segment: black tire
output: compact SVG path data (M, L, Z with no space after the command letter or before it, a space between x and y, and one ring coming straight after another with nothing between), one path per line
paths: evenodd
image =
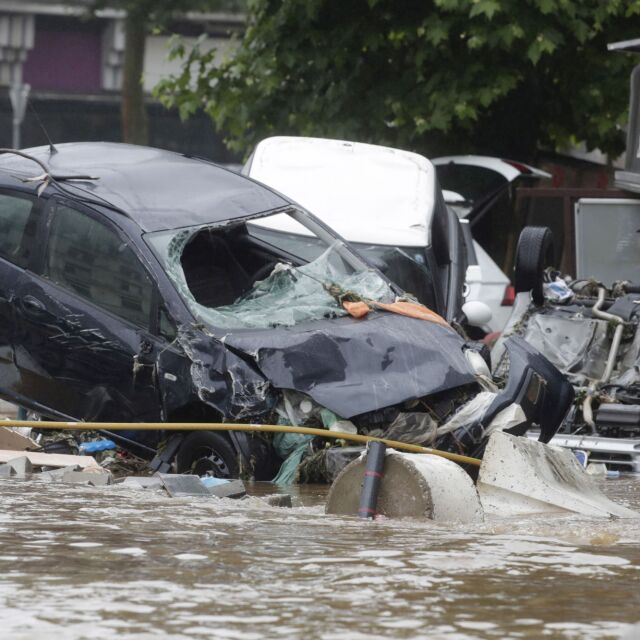
M544 303L543 286L543 273L545 268L553 263L553 238L551 230L547 227L526 226L521 232L517 246L515 262L515 289L517 293L530 291L533 301L538 307Z
M230 442L225 435L212 431L195 431L186 437L180 447L176 456L177 473L190 473L201 476L210 475L220 478L239 478L239 467L238 456Z

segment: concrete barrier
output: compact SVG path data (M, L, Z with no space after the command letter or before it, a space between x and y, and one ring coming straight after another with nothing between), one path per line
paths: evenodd
M483 510L475 487L470 477L458 464L437 456L424 454L406 454L388 449L385 460L384 475L377 502L377 514L391 518L416 518L452 522L473 522L483 520ZM326 514L357 516L365 466L364 457L360 457L345 467L332 484L326 504Z

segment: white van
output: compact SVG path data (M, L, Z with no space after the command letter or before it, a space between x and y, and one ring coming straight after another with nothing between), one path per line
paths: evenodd
M335 140L299 137L272 137L259 142L243 169L243 173L286 195L306 208L351 243L392 280L423 303L450 320L462 318L461 309L465 301L482 300L482 288L464 283L468 272L473 282L481 281L476 256L469 234L465 234L455 212L446 206L432 163L420 154L374 145ZM489 309L480 304L481 311L466 312L470 324L481 325L486 332L492 331ZM288 232L284 218L281 226L270 225L273 231ZM467 257L471 257L472 271L467 272Z

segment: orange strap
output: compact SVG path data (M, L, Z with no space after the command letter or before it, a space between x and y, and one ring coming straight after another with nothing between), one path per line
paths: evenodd
M422 304L405 301L398 301L391 303L386 303L370 301L370 305L377 308L401 315L432 322L449 328L450 326L445 319ZM349 315L355 318L363 318L369 313L370 309L369 304L362 301L356 302L343 301L342 305Z
M397 301L392 303L373 302L374 306L379 308L399 314L436 323L446 327L450 326L445 319L422 304L405 301Z
M366 303L361 301L355 302L343 301L342 304L343 308L347 311L348 314L355 318L362 318L366 316L370 311L370 307Z

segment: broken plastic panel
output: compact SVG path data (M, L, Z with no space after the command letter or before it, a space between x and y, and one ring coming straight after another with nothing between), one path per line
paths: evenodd
M529 321L523 336L527 342L544 354L559 369L564 373L584 377L599 377L602 373L607 354L601 347L601 343L606 339L606 323L600 320L587 318L580 314L571 315L562 311L556 313L534 314ZM597 348L597 355L591 353ZM582 384L582 379L575 381Z
M291 210L292 229L297 225L305 233L270 233L269 243L251 233L251 224L199 227L149 234L147 239L161 259L166 271L190 309L200 321L218 329L265 328L277 326L291 326L301 322L347 315L340 303L340 296L348 293L360 298L390 303L396 297L387 282L350 251L342 241L336 240L325 231L323 236L308 237L315 225L295 210Z
M460 407L452 417L443 425L437 428L436 435L440 437L446 434L467 426L472 423L479 417L484 416L498 394L493 392L484 391L478 394L467 403Z

